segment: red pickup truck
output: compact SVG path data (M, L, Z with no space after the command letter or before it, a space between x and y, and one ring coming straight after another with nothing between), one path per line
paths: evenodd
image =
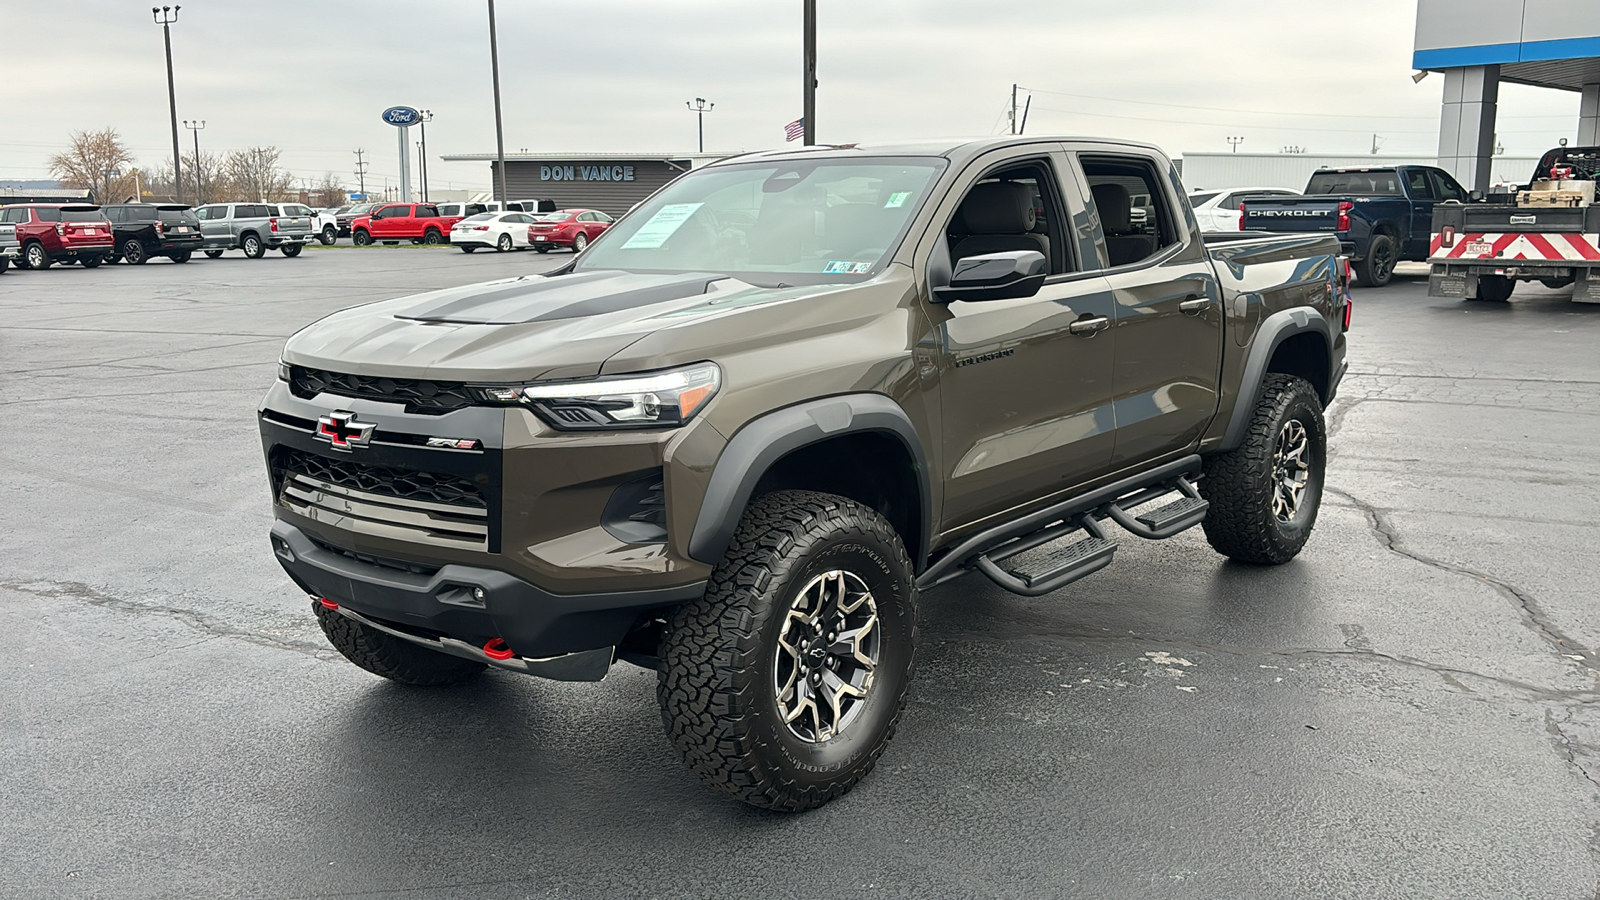
M0 209L0 221L16 225L16 237L21 245L19 268L43 269L58 261L77 261L87 268L98 266L114 253L114 239L111 224L99 206L90 205L36 204L20 204Z
M394 245L401 240L433 245L445 242L453 225L460 220L461 216L441 216L436 205L425 203L392 203L374 208L369 215L358 217L351 224L352 241L358 246L367 246L378 241Z

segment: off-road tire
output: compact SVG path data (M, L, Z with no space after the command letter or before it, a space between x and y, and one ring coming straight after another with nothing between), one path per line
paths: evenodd
M303 245L294 244L296 245L286 245L279 248L282 255L288 258L293 258L298 256L302 251Z
M510 234L501 234L496 243L497 252L505 252L510 251L513 247L514 241Z
M52 263L48 253L39 242L33 241L24 246L23 253L23 259L26 263L27 268L37 270L48 269Z
M130 265L142 265L148 262L149 256L142 243L136 239L130 239L124 243L121 255Z
M1362 286L1381 287L1389 283L1393 275L1395 265L1398 260L1396 243L1394 238L1386 234L1376 234L1371 237L1365 257L1357 264L1356 273Z
M364 229L356 229L352 234L352 241L355 246L362 247L368 246L372 244L373 240L369 232Z
M260 259L264 257L267 248L264 242L256 235L252 233L244 236L241 241L241 246L246 257L252 259Z
M917 599L912 564L897 533L877 512L844 497L805 491L782 491L764 495L750 504L721 563L714 569L705 596L677 608L670 617L659 649L658 698L668 736L689 769L706 783L746 803L773 810L799 811L818 807L845 793L870 772L894 733L914 667ZM779 636L797 594L819 574L838 570L858 576L872 592L881 636L876 669L858 714L831 738L813 743L800 739L781 718L774 676Z
M325 635L332 645L351 662L371 673L400 683L417 686L437 686L451 684L479 674L486 668L484 664L433 651L392 636L350 619L313 601L313 610Z
M1496 303L1503 303L1508 302L1516 286L1516 281L1506 276L1498 275L1481 275L1478 279L1477 300Z
M1321 499L1326 467L1326 430L1320 398L1310 384L1299 377L1270 373L1264 380L1242 445L1207 459L1199 489L1210 506L1202 527L1210 544L1218 552L1238 562L1267 565L1283 564L1294 558L1304 546L1314 526ZM1290 420L1298 420L1307 432L1308 478L1299 506L1287 522L1280 520L1274 511L1275 481L1275 449L1280 434Z
M331 246L335 244L337 239L337 231L333 226L329 225L324 227L319 236L319 241L325 246Z
M206 257L210 259L218 259L223 255L224 251L219 249L208 249L203 251Z

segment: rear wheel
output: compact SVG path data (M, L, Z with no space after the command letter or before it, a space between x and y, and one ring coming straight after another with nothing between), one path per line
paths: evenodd
M346 617L313 601L313 610L325 635L333 646L350 661L369 672L394 681L414 686L437 686L455 683L480 673L487 667L483 664L439 653L392 636Z
M223 255L224 251L219 249L209 249L204 251L205 256L211 259L215 259L219 258Z
M441 232L437 229L430 228L426 230L423 239L423 243L427 245L436 245L442 242L443 237Z
M281 253L286 257L291 258L297 257L303 249L303 245L295 244L293 245L285 245L280 248Z
M336 243L337 235L336 230L332 224L324 227L320 234L319 239L324 246L330 246Z
M91 269L99 267L105 261L105 256L99 255L91 256L80 257L79 262L83 268Z
M179 250L170 254L169 258L175 263L181 264L190 261L193 252L189 250Z
M1367 255L1358 265L1357 274L1361 283L1366 286L1379 287L1386 285L1391 280L1395 266L1398 260L1396 243L1393 238L1385 234L1373 235L1369 243Z
M657 694L668 735L689 768L706 783L750 805L785 811L812 809L840 796L869 773L893 735L913 670L917 596L911 563L897 533L876 511L845 498L813 492L787 491L763 495L747 508L726 556L713 573L706 595L673 611L661 643Z
M550 248L548 244L535 244L535 250L541 254L545 254L549 252Z
M356 229L353 233L352 238L354 245L361 247L370 246L373 242L372 237L368 231L364 229Z
M467 253L469 254L475 251L478 248L471 246L462 246L459 248L463 253Z
M256 234L246 234L242 241L242 246L244 253L248 258L255 259L259 259L264 256L266 249L264 244Z
M144 265L148 260L148 255L142 243L135 239L130 239L123 244L121 256L131 265Z
M49 267L52 262L48 254L39 242L35 241L29 243L24 249L23 259L29 269L43 270Z
M1515 281L1507 276L1499 275L1481 275L1478 279L1477 299L1489 302L1503 303L1508 301L1515 288Z
M586 248L588 241L586 235L581 232L576 235L573 244L573 253L580 253Z
M508 234L501 234L497 241L496 246L498 252L506 252L512 249L513 245L513 238Z
M1242 563L1281 564L1293 559L1302 549L1316 521L1325 475L1326 435L1321 401L1311 384L1298 377L1271 373L1264 381L1243 443L1236 449L1208 458L1199 488L1211 507L1203 523L1207 539L1216 551Z

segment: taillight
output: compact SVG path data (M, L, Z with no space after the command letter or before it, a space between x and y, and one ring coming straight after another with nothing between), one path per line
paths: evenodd
M162 222L158 221L155 224L155 229L158 235L164 235L164 226Z
M66 231L66 224L58 221L55 225L55 229L58 235L59 236L64 235Z
M1351 226L1349 213L1353 210L1353 202L1347 201L1339 201L1336 226L1336 231L1349 231Z
M1441 246L1446 248L1453 247L1456 239L1456 231L1454 226L1443 226L1441 233Z
M1352 318L1353 303L1347 295L1344 304L1342 322L1342 331L1346 332L1350 330Z
M273 218L274 219L269 219L269 227L271 232L278 232L278 224L277 219Z
M475 226L471 229L477 231L488 231L490 227L486 226Z

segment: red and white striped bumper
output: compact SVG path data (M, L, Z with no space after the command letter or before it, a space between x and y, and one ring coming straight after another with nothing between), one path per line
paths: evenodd
M1442 235L1434 232L1431 239L1430 262L1476 261L1511 262L1520 261L1561 263L1566 262L1600 261L1600 234L1548 233L1494 233L1458 234L1452 247L1444 247Z

